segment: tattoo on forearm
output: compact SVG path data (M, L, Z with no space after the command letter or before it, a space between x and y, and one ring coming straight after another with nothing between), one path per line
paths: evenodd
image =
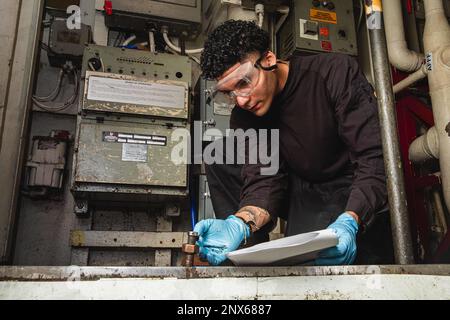
M271 218L269 212L265 209L253 206L248 206L241 208L236 214L236 215L240 216L246 220L247 221L249 221L253 222L256 228L259 229L263 226L270 221Z

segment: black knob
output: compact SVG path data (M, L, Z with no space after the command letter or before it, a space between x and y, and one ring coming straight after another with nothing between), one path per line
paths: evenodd
M312 3L313 6L315 7L319 7L321 3L319 3L321 2L317 0L313 0Z
M102 66L102 64L99 58L97 58L93 57L88 60L88 65L91 70L92 68L96 71L100 70Z
M328 2L326 6L328 8L326 9L333 10L335 9L335 6L333 2Z
M338 36L341 38L346 38L346 31L344 30L339 30L338 32Z

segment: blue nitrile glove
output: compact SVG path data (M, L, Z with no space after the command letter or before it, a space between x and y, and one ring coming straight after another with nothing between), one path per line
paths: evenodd
M330 225L327 229L332 229L338 235L338 244L334 247L326 249L320 252L315 262L318 265L347 265L353 263L356 257L357 248L356 245L356 236L358 229L358 225L354 217L347 213L343 213L337 218L335 222Z
M197 243L199 247L199 254L201 258L206 258L211 265L218 265L227 259L226 253L236 250L240 245L242 241L250 236L250 228L239 218L231 214L226 220L214 219L209 219L203 220L197 223L193 230L199 234L199 239Z

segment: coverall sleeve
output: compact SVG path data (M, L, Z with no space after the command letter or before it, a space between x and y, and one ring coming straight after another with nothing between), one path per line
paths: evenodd
M327 76L327 81L330 101L334 104L340 137L348 147L350 160L355 170L349 198L345 210L354 211L359 217L364 227L370 225L376 213L385 210L387 206L387 196L386 183L377 103L373 89L360 69L356 60L346 55L337 55L332 61Z
M244 130L247 134L245 138L245 147L243 151L244 145L238 145L238 154L242 151L245 161L242 167L241 175L243 183L240 198L240 208L247 206L254 206L262 208L268 211L273 221L281 214L283 216L282 211L286 209L284 206L288 183L287 176L287 172L285 162L280 155L279 148L271 145L271 132L269 126L270 119L258 118L249 112L238 107L234 107L230 121L230 127L235 130L240 129ZM259 153L263 140L267 140L267 155L273 153L270 158L277 159L278 165L273 168L274 163L268 164L261 163L261 158L252 156ZM267 130L267 139L263 139L260 134L259 129ZM271 166L273 167L268 174L261 174Z

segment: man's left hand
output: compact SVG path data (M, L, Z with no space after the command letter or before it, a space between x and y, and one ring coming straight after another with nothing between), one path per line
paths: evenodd
M332 229L337 234L338 240L338 244L334 247L326 249L320 252L318 257L315 261L316 265L347 265L353 263L356 257L357 248L356 243L356 236L358 229L358 223L351 213L345 212L338 217L335 222L330 225L327 229Z

